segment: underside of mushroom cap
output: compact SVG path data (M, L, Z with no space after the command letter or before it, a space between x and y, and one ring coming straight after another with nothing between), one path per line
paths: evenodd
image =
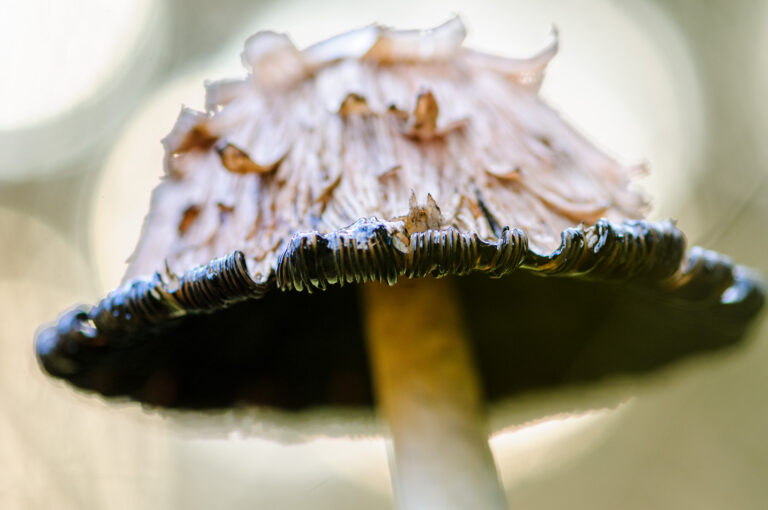
M330 235L296 234L280 258L277 277L263 284L251 279L241 251L194 268L170 282L157 273L153 278L131 280L93 307L79 307L63 315L56 326L43 329L37 337L37 353L47 372L88 390L165 407L205 409L247 404L300 410L320 406L368 406L373 404L357 284L374 280L394 282L400 277L453 277L460 290L469 337L479 365L479 376L489 401L502 400L518 393L599 381L609 376L647 373L690 355L736 345L763 304L765 294L756 275L719 254L695 247L685 253L683 235L671 224L634 221L616 225L601 219L594 227L565 230L560 248L545 256L529 248L522 231L505 228L497 243L453 230L430 230L411 234L405 252L400 252L401 234L393 224L370 218Z
M250 72L246 80L209 84L206 112L184 110L166 140L166 178L155 190L150 211L123 285L94 307L78 307L38 334L36 351L45 370L80 387L166 407L209 408L245 403L297 409L323 405L371 405L372 397L357 296L358 284L407 278L449 277L460 287L470 337L488 399L497 400L524 391L599 380L610 375L648 372L691 354L736 344L763 303L763 291L755 275L719 254L695 247L686 250L684 235L670 222L643 221L644 200L628 186L634 168L623 166L600 152L539 99L537 90L557 42L530 59L510 60L463 49L464 26L454 19L431 31L396 31L374 25L298 51L283 34L261 33L249 40L242 58Z

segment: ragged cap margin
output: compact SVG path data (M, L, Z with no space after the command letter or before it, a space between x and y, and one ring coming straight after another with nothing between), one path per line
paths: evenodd
M409 232L404 221L391 222L372 218L361 220L347 228L327 234L312 232L295 234L281 254L276 273L262 283L254 281L249 274L244 255L238 251L187 271L180 277L163 278L158 272L150 279L134 279L110 294L95 307L79 307L63 315L56 326L42 330L37 339L37 352L44 367L53 375L66 376L79 371L78 353L108 345L113 334L142 328L187 315L211 313L245 300L258 299L274 288L284 291L324 290L327 286L379 281L395 284L400 276L411 278L432 276L465 275L476 271L498 278L517 269L559 277L582 277L612 282L628 282L634 286L649 289L681 306L705 309L724 306L741 311L746 319L754 314L763 302L762 285L748 269L734 265L730 259L715 252L694 247L686 254L683 234L670 222L628 221L618 225L601 219L593 226L568 229L562 233L560 247L550 254L541 254L529 248L526 234L518 229L503 228L497 240L485 240L473 233L463 233L453 228Z

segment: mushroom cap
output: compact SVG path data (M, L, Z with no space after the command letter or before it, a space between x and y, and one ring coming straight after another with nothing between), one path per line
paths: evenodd
M628 186L636 167L623 166L598 150L542 102L537 92L547 63L555 54L556 42L531 59L512 60L463 49L464 28L457 18L431 31L397 31L373 25L298 51L283 34L259 33L248 40L242 59L250 74L243 80L210 83L205 113L184 109L165 142L165 178L154 192L150 211L123 285L93 307L78 307L38 334L37 353L45 370L82 388L168 407L212 408L244 403L299 409L321 405L371 405L372 397L355 284L378 280L395 284L398 278L452 277L460 288L470 337L487 397L493 401L529 390L599 380L610 375L648 372L690 354L736 344L764 300L756 276L718 254L695 247L686 251L684 237L672 222L653 223L643 220L645 200Z
M208 83L205 113L184 108L171 133L164 139L166 180L156 189L141 241L133 255L125 278L149 275L167 268L177 274L239 249L245 254L250 274L261 284L276 272L277 263L292 235L298 232L328 233L343 230L362 218L409 219L408 232L451 227L487 239L498 239L505 224L525 231L531 246L541 251L554 251L564 229L603 218L617 221L642 218L645 205L640 195L628 189L629 177L639 168L622 166L598 150L541 101L537 93L548 61L555 55L558 40L530 59L512 60L463 49L464 29L458 17L431 31L397 31L373 25L298 51L286 36L266 31L249 38L242 56L249 73L245 79Z

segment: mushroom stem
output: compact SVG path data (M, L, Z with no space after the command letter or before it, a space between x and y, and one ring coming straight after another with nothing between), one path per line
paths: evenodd
M381 284L365 284L366 329L375 387L381 411L388 422L394 440L395 468L392 482L399 509L506 509L505 497L488 442L488 432L482 399L482 393L466 338L456 295L450 279L430 279L404 280L391 287Z

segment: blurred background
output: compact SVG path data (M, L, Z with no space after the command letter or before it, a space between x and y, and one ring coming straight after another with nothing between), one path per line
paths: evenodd
M560 32L560 52L551 65L541 94L596 143L624 162L646 161L652 173L638 184L653 197L651 219L674 217L691 242L726 253L739 262L768 272L768 145L763 138L768 126L768 4L757 0L603 0L526 2L513 0L347 2L343 1L278 0L3 0L0 21L0 491L1 508L123 509L206 508L391 508L387 445L368 416L350 417L351 425L325 415L278 416L242 413L190 421L80 394L41 374L31 350L35 330L77 302L93 303L118 284L162 170L160 139L170 130L182 104L203 108L203 80L242 76L239 56L245 37L262 28L288 32L298 46L376 21L404 28L427 28L460 13L469 31L466 45L511 56L529 55L549 42L553 24ZM523 508L764 508L768 497L768 328L761 317L748 340L737 349L681 363L643 381L620 380L567 395L535 394L492 411L492 445L512 506ZM616 408L552 415L553 402L592 399L629 388L633 396Z

